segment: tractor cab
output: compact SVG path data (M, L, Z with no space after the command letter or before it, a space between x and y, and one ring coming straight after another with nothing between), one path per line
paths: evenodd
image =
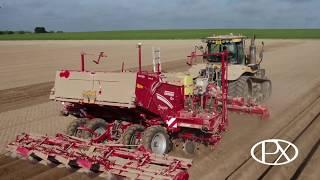
M246 64L245 58L244 45L246 37L244 36L224 35L220 35L222 36L215 36L209 37L202 39L202 42L206 43L206 52L207 56L204 56L204 59L212 63L220 63L221 59L220 57L217 57L212 54L222 52L226 49L228 50L229 56L228 54L228 59L230 64Z
M272 88L270 79L266 75L266 71L260 65L263 59L264 45L263 41L259 55L259 61L257 58L257 49L255 43L255 36L250 38L251 42L248 48L249 52L245 54L245 41L247 37L239 35L228 34L230 35L223 35L215 36L215 35L202 39L202 43L205 43L205 48L202 46L195 46L195 49L187 59L187 64L191 66L188 71L193 79L204 78L215 81L219 84L221 78L220 74L221 70L220 66L221 62L221 57L217 56L217 54L227 50L228 56L228 94L231 97L243 97L246 99L252 99L257 102L262 102L269 98L271 94L271 88ZM203 57L204 62L193 64L197 57ZM201 54L197 54L197 50L201 50Z

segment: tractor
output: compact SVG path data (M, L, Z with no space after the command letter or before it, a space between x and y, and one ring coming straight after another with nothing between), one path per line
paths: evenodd
M203 73L208 70L212 72L212 69L220 67L221 62L221 58L212 55L216 53L223 52L226 48L228 51L228 59L229 63L228 68L228 84L229 82L228 93L230 97L242 97L248 100L252 100L258 102L264 102L271 96L272 88L271 80L266 75L266 70L260 67L263 59L264 43L262 41L262 48L259 54L260 60L257 60L256 54L255 36L250 39L249 53L245 53L245 44L247 37L239 35L229 34L231 35L221 35L217 36L215 35L202 39L202 42L205 43L205 47L201 46L195 46L195 50L188 57L187 64L193 66L188 70L194 79L195 79ZM201 63L193 64L193 62L197 56L202 56L203 60ZM200 50L201 54L197 54L197 50Z

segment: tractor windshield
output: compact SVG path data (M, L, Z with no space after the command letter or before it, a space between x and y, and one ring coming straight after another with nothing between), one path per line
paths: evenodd
M226 47L229 53L228 59L230 64L244 64L244 54L243 45L242 43L238 43L230 42L231 43L217 44L211 44L209 43L207 44L208 48L208 53L211 54L217 53L223 51L223 47ZM211 62L220 62L221 60L221 58L213 56L208 56L208 61Z

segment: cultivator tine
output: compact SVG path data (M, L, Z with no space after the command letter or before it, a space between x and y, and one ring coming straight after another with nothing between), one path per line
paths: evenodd
M74 137L62 134L58 134L54 137L24 134L17 136L16 141L10 143L7 147L9 151L16 153L25 157L31 157L40 161L41 160L57 164L61 164L67 167L88 169L94 172L105 173L107 172L116 175L130 178L147 179L173 179L179 177L186 180L188 177L187 169L191 167L192 160L165 155L160 155L152 154L141 147L134 150L121 147L121 145L96 144Z

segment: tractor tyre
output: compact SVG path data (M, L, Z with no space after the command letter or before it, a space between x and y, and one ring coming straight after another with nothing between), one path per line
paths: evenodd
M81 138L85 137L84 136L84 132L82 130L78 130L79 127L85 125L87 123L88 119L86 118L80 118L73 120L68 126L66 132L67 135L73 136Z
M95 118L93 119L88 121L86 128L87 126L87 128L92 130L93 132L97 133L98 136L100 136L106 132L107 130L107 124L105 120L99 118ZM84 134L84 138L86 139L90 139L94 137L95 136L91 133L87 131L85 131Z
M249 84L249 77L247 76L241 76L238 80L231 82L229 82L228 91L228 95L232 97L242 97L246 100L248 100L251 96Z
M165 128L161 126L157 125L159 126L152 126L146 129L143 134L142 141L143 144L146 149L156 154L164 154L168 153L171 149L172 145L172 143L168 134Z
M127 145L136 145L140 144L138 139L137 138L138 133L139 133L143 134L142 133L144 130L145 129L144 126L136 124L129 126L125 131L122 137L122 144ZM134 146L133 147L129 147L131 150L131 148L135 148Z

